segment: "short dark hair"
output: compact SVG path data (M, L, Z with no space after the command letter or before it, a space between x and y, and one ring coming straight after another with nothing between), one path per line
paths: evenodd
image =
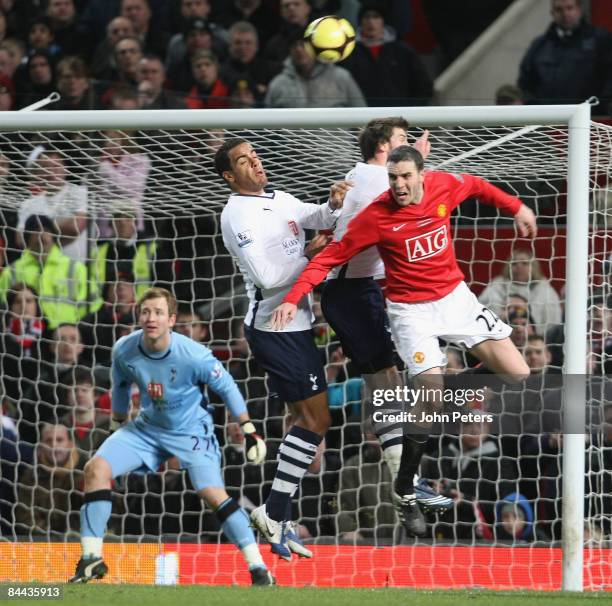
M359 136L359 145L363 159L366 162L375 156L378 145L383 144L389 141L393 133L394 128L408 129L409 123L404 118L398 117L390 117L371 120L365 127Z
M209 50L205 49L200 49L195 52L190 61L193 67L198 61L207 59L219 67L219 60L215 53Z
M36 299L37 314L40 315L40 309L38 299L38 294L35 288L23 282L18 282L11 285L7 291L6 295L7 305L8 309L11 309L17 297L18 293L28 290L32 292Z
M79 385L85 384L89 384L93 387L95 387L95 382L94 377L92 371L88 368L79 366L74 370L72 385L73 387Z
M67 71L71 72L76 75L76 77L88 79L90 75L88 67L84 60L79 56L66 56L60 60L56 67L56 72L59 78L61 76L62 72Z
M144 53L140 60L140 62L147 61L151 61L158 62L161 66L165 73L165 64L161 57L159 55L152 53Z
M523 102L523 95L521 90L517 86L510 84L506 84L501 86L496 90L495 96L495 103L498 105L511 105L517 102Z
M179 304L177 310L177 319L179 315L180 316L193 316L198 320L196 321L204 322L204 318L202 316L195 308L188 304Z
M226 140L216 151L214 161L216 173L223 179L223 172L231 170L231 162L228 154L236 147L244 143L248 143L244 138L234 137Z
M402 145L393 150L389 155L388 160L389 163L398 163L404 161L413 161L418 171L422 171L424 167L424 162L423 157L419 151L412 147L407 145Z
M55 221L46 215L39 214L37 215L32 215L28 216L25 222L23 230L25 232L29 235L34 233L47 232L55 236L59 235Z
M386 22L388 21L388 8L386 2L383 0L363 0L360 8L358 12L358 23L360 24L365 14L370 11L375 12Z

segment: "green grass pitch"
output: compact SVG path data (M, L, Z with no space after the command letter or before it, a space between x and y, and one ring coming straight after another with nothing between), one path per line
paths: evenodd
M119 606L124 604L134 606L260 606L358 606L362 605L375 606L379 604L386 606L514 606L556 606L560 604L584 606L591 605L603 606L612 603L612 595L608 593L596 593L574 594L527 592L499 592L472 590L432 591L393 588L385 589L305 588L282 587L262 588L190 586L146 586L124 585L119 586L87 584L83 585L65 585L63 598L57 606Z

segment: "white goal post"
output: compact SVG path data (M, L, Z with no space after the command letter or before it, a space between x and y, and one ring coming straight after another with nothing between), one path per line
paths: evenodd
M235 130L257 128L275 129L296 128L359 128L372 119L387 116L402 116L415 128L442 127L501 127L533 125L558 125L567 128L567 233L565 327L565 359L563 373L583 377L586 373L587 343L587 328L586 324L589 274L589 214L591 106L587 103L577 105L529 106L378 108L255 110L161 110L53 112L45 111L26 113L0 112L0 133L23 131L97 131L110 129L165 130L231 129ZM563 590L583 591L584 472L585 452L583 435L567 432L563 440L563 498L562 502L563 536ZM586 394L579 382L569 382L566 400L574 403L572 422L584 427L585 419ZM528 155L520 160L529 163Z

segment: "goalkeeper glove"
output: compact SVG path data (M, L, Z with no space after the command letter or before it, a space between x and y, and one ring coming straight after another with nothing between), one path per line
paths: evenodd
M241 426L246 442L245 447L246 457L248 461L257 464L261 464L265 459L267 451L266 445L264 441L256 432L254 424L250 421L245 421Z

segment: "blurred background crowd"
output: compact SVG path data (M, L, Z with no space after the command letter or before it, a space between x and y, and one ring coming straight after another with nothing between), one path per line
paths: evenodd
M514 2L510 0L153 0L0 0L0 110L20 109L57 91L62 97L47 109L76 109L306 107L395 106L438 103L434 82ZM591 2L583 4L578 0L537 0L551 10L552 19L548 28L521 50L522 59L515 64L516 81L500 82L494 99L481 92L480 103L551 103L583 101L593 95L601 97L600 113L605 116L612 93L612 65L611 34L606 27L594 26L589 19ZM335 14L348 18L357 31L357 45L352 55L338 66L317 63L305 52L302 37L306 25L319 16ZM461 104L463 99L450 100L451 104Z

